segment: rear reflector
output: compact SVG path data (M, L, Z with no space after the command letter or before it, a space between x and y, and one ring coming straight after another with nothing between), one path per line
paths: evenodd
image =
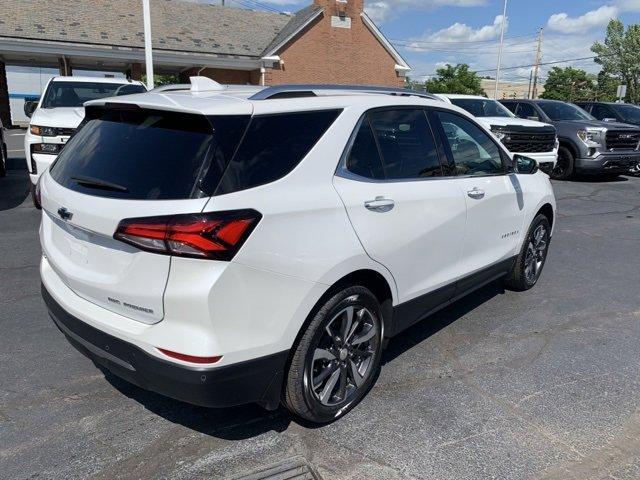
M231 260L239 250L261 218L261 214L253 210L236 210L231 211L126 219L121 221L115 233L114 238L144 250L162 254L227 261Z
M202 357L183 354L160 348L158 348L159 351L169 357L173 358L187 362L198 364L212 364L218 362L223 356Z

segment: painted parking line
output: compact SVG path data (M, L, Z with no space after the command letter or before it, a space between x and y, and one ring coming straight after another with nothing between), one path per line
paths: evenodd
M12 134L8 135L10 136L23 136L26 134L24 133L14 133Z
M23 149L15 149L13 150L8 150L8 153L15 153L22 152L25 150Z

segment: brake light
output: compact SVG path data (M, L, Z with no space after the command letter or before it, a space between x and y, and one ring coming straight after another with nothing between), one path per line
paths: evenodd
M167 356L187 362L198 364L210 364L218 362L223 356L202 357L183 354L160 348L158 348L159 351Z
M232 211L125 219L121 221L115 233L114 238L144 250L161 254L228 261L234 257L260 220L262 214L253 210L238 210Z

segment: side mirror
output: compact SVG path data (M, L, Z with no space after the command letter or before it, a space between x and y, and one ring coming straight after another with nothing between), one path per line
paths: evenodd
M523 174L533 174L535 173L540 169L536 160L525 156L519 155L514 156L515 169L516 173Z
M39 100L32 100L28 101L25 101L24 106L24 112L27 117L31 118L38 105Z
M616 118L606 117L608 118L603 118L603 121L606 122L616 122L617 120Z

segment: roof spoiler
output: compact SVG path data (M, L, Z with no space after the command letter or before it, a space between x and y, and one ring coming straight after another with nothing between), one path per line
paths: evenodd
M297 84L295 85L283 85L268 87L258 92L249 98L249 100L263 100L279 98L293 98L318 96L317 92L322 92L338 94L355 93L382 94L400 96L412 96L441 101L441 99L430 93L422 92L401 88L375 86L353 85L337 85Z

